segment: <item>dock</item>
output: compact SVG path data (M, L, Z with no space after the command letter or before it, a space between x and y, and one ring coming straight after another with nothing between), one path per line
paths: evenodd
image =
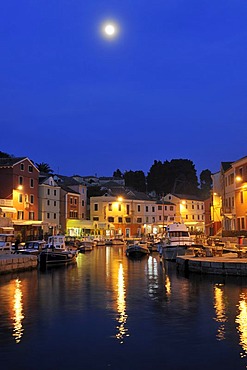
M38 264L38 261L37 256L31 255L11 254L0 254L0 275L13 272L29 270L37 268Z
M241 276L247 276L247 254L242 255L237 253L226 253L221 255L215 256L201 256L185 255L176 257L176 262L178 270L186 272L192 272L204 274L216 274L224 276L228 275Z

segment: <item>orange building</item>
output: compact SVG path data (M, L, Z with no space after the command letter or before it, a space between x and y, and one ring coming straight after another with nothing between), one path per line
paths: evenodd
M18 158L14 158L0 158L0 218L2 219L6 218L10 220L14 228L15 234L20 234L22 238L26 240L39 235L40 231L41 221L38 221L38 201L39 171L31 160L24 157Z

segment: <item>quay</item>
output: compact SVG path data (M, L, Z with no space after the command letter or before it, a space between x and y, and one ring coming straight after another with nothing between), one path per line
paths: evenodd
M4 274L9 273L28 270L37 268L38 264L38 261L37 256L31 255L10 254L4 254L0 255L0 275Z
M224 276L228 275L243 276L247 276L247 255L243 254L233 253L229 252L221 255L213 256L199 256L189 255L177 256L176 259L177 268L179 271L200 273L203 274L216 274Z

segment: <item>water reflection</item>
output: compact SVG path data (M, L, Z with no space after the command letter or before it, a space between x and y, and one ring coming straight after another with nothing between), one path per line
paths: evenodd
M226 304L224 296L223 284L216 284L214 287L214 306L216 315L215 319L220 325L217 332L216 338L219 340L224 340L225 338L225 324L223 324L227 321L226 310Z
M24 320L23 307L22 296L23 296L21 288L21 281L17 278L18 279L14 280L15 286L14 292L13 309L13 317L12 317L14 329L13 327L13 336L15 339L16 343L20 342L23 335L24 329L22 324L23 318Z
M240 357L246 357L247 353L247 301L247 293L241 293L239 303L237 307L238 307L239 313L237 316L235 321L237 325L237 330L239 334L240 342L241 348L242 346L243 351L240 355L242 356Z
M118 332L115 337L121 342L119 343L123 343L124 337L129 336L128 334L128 330L125 326L128 316L126 312L126 291L125 287L124 274L122 262L120 262L118 270L118 274L117 295L117 310L119 315L117 318L119 325L117 326Z

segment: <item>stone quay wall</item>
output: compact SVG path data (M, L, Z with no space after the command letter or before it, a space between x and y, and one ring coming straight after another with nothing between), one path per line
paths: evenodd
M37 268L38 264L38 261L37 256L31 255L9 254L5 254L7 255L0 255L0 275L3 274L19 271L23 271Z
M192 272L204 274L219 274L223 276L229 275L240 276L247 276L247 258L229 257L203 257L199 258L195 257L180 256L176 258L177 269L186 272Z

